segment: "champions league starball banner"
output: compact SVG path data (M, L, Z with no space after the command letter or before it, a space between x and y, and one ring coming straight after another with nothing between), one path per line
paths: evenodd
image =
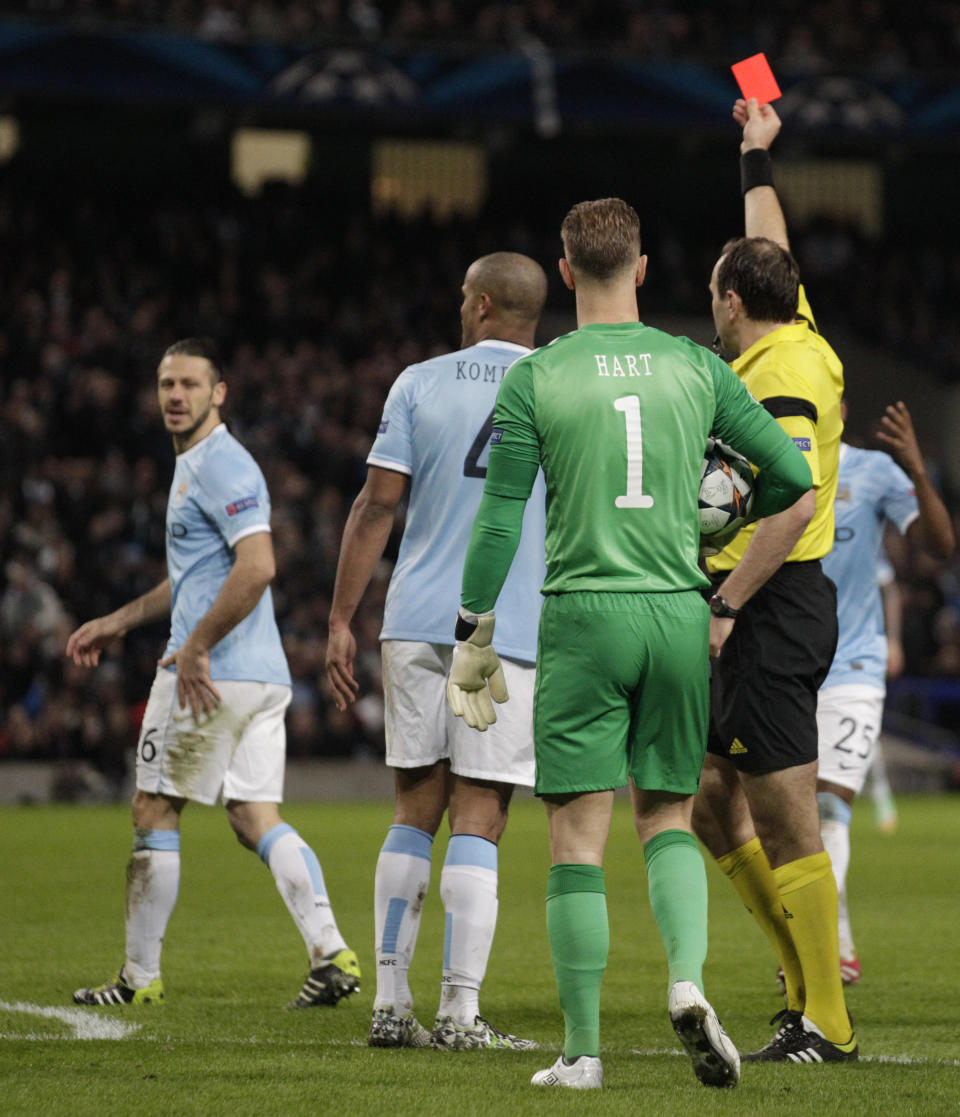
M339 45L288 46L254 41L230 42L154 32L106 32L8 20L0 22L0 95L13 98L35 96L260 107L312 114L331 112L347 116L445 121L488 119L529 126L546 135L581 126L714 127L727 122L731 97L737 94L726 59L713 68L677 61L643 61L597 54L553 52L534 42L509 50ZM806 76L778 74L783 94L777 108L794 130L857 135L941 135L960 132L960 84L920 74L883 81L826 74Z

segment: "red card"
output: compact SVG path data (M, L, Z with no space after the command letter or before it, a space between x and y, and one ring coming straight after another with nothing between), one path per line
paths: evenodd
M756 98L759 104L765 104L780 98L782 94L764 53L759 53L731 66L732 71L745 100Z

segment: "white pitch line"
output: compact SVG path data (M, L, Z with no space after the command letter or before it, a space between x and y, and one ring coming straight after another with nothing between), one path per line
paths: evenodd
M11 1003L0 1001L0 1011L23 1013L58 1020L74 1029L73 1040L121 1040L141 1029L142 1025L97 1016L80 1009L43 1006L22 1002ZM960 1059L952 1059L879 1054L861 1056L859 1061L882 1064L960 1067ZM213 1045L236 1045L317 1046L317 1040L292 1040L273 1037L252 1036L248 1038L236 1037L223 1037L210 1040ZM0 1040L57 1041L68 1037L34 1033L0 1033ZM675 1048L660 1048L631 1049L630 1053L639 1056L686 1056L685 1052ZM366 1041L360 1039L342 1040L332 1039L324 1042L320 1046L347 1047L366 1047ZM167 1043L196 1042L191 1039L177 1039L167 1035Z
M920 1057L901 1055L881 1055L860 1055L860 1061L906 1065L932 1065L960 1067L960 1060L954 1059Z
M860 1055L861 1062L907 1065L945 1066L960 1067L960 1059L933 1058L904 1055L878 1055ZM317 1040L293 1040L281 1038L252 1036L248 1038L227 1037L211 1040L214 1044L271 1045L285 1046L296 1045L317 1046ZM667 1056L688 1057L686 1052L676 1048L662 1047L661 1048L631 1049L630 1054L641 1056ZM360 1039L328 1039L321 1042L320 1046L337 1047L368 1047L366 1040ZM559 1050L559 1048L549 1045L541 1045L544 1052ZM612 1053L622 1053L622 1049L618 1052L616 1048L606 1048ZM179 1042L168 1037L168 1042Z
M72 1037L45 1034L29 1033L0 1033L0 1041L37 1041L44 1042L51 1041L72 1042Z
M140 1024L125 1023L119 1020L97 1016L79 1008L63 1008L19 1002L11 1003L0 1001L0 1011L22 1013L60 1021L73 1029L74 1034L71 1038L79 1040L122 1040L141 1028ZM53 1036L43 1037L5 1037L6 1038L43 1038L52 1039L63 1038Z
M904 1055L890 1055L879 1054L875 1055L860 1055L859 1062L905 1065L960 1067L960 1059L935 1058ZM665 1055L686 1056L686 1052L673 1048L649 1048L647 1049L632 1049L631 1054L642 1056L661 1056Z

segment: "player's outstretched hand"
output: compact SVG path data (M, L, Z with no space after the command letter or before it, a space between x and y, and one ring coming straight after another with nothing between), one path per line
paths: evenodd
M878 439L888 446L892 454L912 479L924 471L924 463L909 411L902 401L886 406L877 435Z
M733 118L743 129L743 139L741 143L741 153L758 148L769 149L781 128L781 121L775 109L769 104L759 105L756 99L752 98L748 101L741 98L735 102L733 109Z
M447 687L447 695L452 711L474 729L484 731L497 720L493 702L503 704L509 697L501 662L492 644L495 619L492 613L477 616L461 610L458 622L458 634L473 626L471 634L466 638L457 640Z
M159 662L159 667L164 668L172 665L176 667L179 704L182 710L189 704L195 720L199 721L203 714L212 714L221 701L221 696L209 676L210 663L209 652L194 644L189 636L182 647Z
M325 664L327 676L335 704L342 713L356 700L359 692L359 685L354 674L354 665L356 653L356 641L348 626L331 628L326 651Z
M66 645L65 653L77 666L94 667L98 665L101 651L117 638L123 635L122 631L118 630L108 616L88 621L70 635Z

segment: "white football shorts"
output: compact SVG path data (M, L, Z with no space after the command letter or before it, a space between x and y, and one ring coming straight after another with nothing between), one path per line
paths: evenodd
M884 690L860 684L832 686L819 692L817 714L819 749L818 778L840 785L858 794L862 791L866 776L875 754L876 743L881 727L885 694Z
M535 665L501 657L509 698L505 704L494 703L497 721L484 732L473 730L451 712L446 696L446 684L454 650L450 645L385 639L381 643L387 765L398 768L417 768L448 758L452 772L465 777L533 787L534 781L533 720Z
M187 799L204 804L215 804L222 791L223 802L282 802L286 744L284 715L292 697L290 686L246 681L213 681L222 698L217 710L195 722L190 706L179 708L176 673L159 668L147 702L137 748L136 785L139 790Z

